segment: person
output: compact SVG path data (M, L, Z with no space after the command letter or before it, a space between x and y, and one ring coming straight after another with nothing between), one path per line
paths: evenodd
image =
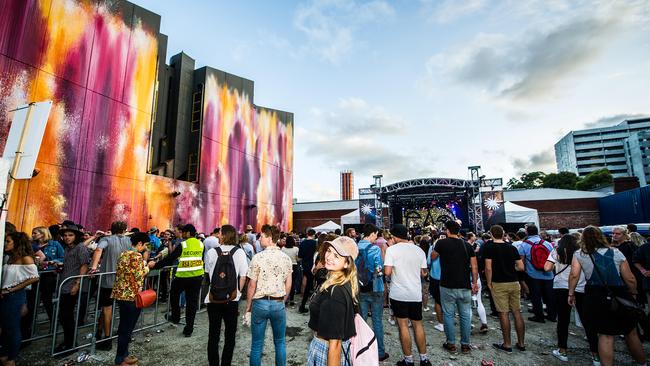
M552 322L556 322L556 311L555 302L553 299L553 273L541 269L534 266L532 257L535 250L540 251L545 250L548 252L546 258L553 248L548 241L542 239L538 234L538 228L534 225L528 225L526 228L527 237L522 243L519 248L519 253L525 265L527 276L527 281L531 296L534 316L527 319L531 321L541 323L545 323L544 311L542 301L546 305L547 315L546 319ZM537 245L543 245L545 248L536 248Z
M345 232L345 236L351 238L356 241L357 233L355 228L347 228Z
M35 254L35 264L44 272L40 272L40 280L38 286L39 294L49 320L52 321L53 311L53 298L56 287L57 275L55 272L57 265L63 263L65 251L59 242L52 239L50 232L46 226L35 227L32 231L32 249ZM33 311L37 308L36 300L37 294L35 285L27 293L28 312L22 319L23 338L31 338L32 328Z
M100 239L93 254L89 272L91 274L97 273L99 267L103 273L116 271L118 259L121 253L131 249L131 243L128 237L124 235L127 225L125 221L116 221L111 224L111 235L105 236ZM115 279L115 275L102 275L100 284L99 297L98 301L101 308L101 314L99 322L96 348L102 350L111 350L113 344L109 339L112 326L113 301L110 297Z
M422 287L422 292L423 312L427 313L430 309L428 305L429 303L429 290L428 279L426 275L425 277L421 279ZM431 243L430 237L426 235L422 235L420 239L419 244L420 248L422 249L424 253L428 253Z
M88 271L90 260L90 255L85 247L81 245L83 233L77 229L76 225L70 225L61 228L59 233L62 237L65 250L63 270L59 279L59 314L60 320L64 333L64 342L54 349L56 353L63 352L62 355L67 355L73 353L75 328L74 310L78 300L78 294L81 292L87 292L88 279L82 284L83 278L67 279L79 275L85 275ZM85 296L81 295L82 300Z
M155 257L155 260L158 260L167 256L171 252L173 252L174 246L174 235L173 231L168 229L161 233L161 245L158 252ZM162 303L166 303L168 298L168 294L170 275L172 271L168 268L163 268L160 272L158 280L159 281L158 296L158 301ZM208 239L213 236L211 235ZM218 238L217 241L218 244ZM205 248L205 242L204 245Z
M212 249L217 247L219 244L220 228L214 228L210 235L203 241L205 250L205 256Z
M250 224L246 226L246 230L245 233L247 238L247 242L252 245L254 244L256 240L256 236L254 232L253 234L253 228Z
M550 254L545 266L545 270L555 272L553 288L557 311L558 316L556 329L558 348L552 351L552 355L561 361L568 362L567 350L568 330L572 308L569 304L568 299L568 287L569 275L571 271L571 265L574 253L579 249L576 238L565 233L560 239L557 246ZM583 318L584 294L584 289L585 283L584 274L581 273L579 280L574 293L576 306L580 318ZM588 332L587 337L592 354L597 354L597 336L592 332Z
M295 240L293 236L288 236L287 238L285 247L280 250L292 259L292 286L289 297L288 301L289 306L295 306L294 298L295 292L297 286L300 282L298 278L299 273L298 256L299 248L295 244Z
M315 239L316 233L314 229L310 228L307 232L307 238L302 241L299 248L298 257L302 268L303 278L302 290L303 295L299 309L299 313L306 313L309 311L305 307L309 299L310 294L313 288L314 277L312 271L313 261L316 251L317 242Z
M482 261L479 255L481 247L481 244L478 243L477 236L472 232L468 232L466 235L467 239L466 242L470 245L474 252L477 259L477 266L479 273L477 280L478 289L476 294L471 295L472 302L472 306L476 308L481 324L479 331L482 335L487 333L489 329L487 323L487 316L485 308L482 302L482 291L483 289L481 277L481 267L479 263ZM489 289L487 292L489 293Z
M334 365L350 365L350 338L356 335L354 320L355 314L354 305L358 304L357 296L358 290L355 262L359 252L356 243L349 237L338 237L330 242L326 242L325 257L325 267L328 271L327 279L319 289L309 305L310 316L308 326L315 332L308 349L307 365L321 366Z
M21 343L21 310L27 304L26 289L39 280L38 271L34 261L32 246L26 233L14 231L6 234L4 250L5 257L2 268L2 280L0 296L0 345L0 362L6 366L15 366Z
M513 315L517 337L516 348L525 351L525 324L520 309L520 287L516 272L524 270L524 265L517 249L512 245L503 241L504 229L498 225L494 225L489 229L493 239L484 244L485 248L483 255L485 259L485 270L487 286L491 292L499 318L503 339L503 343L494 343L492 347L507 353L512 353L510 314Z
M221 229L221 238L222 242L217 248L213 248L207 251L205 262L205 271L208 275L208 280L211 281L218 261L221 254L231 255L238 284L236 292L236 297L232 300L224 302L218 302L212 301L210 294L206 295L204 302L207 306L209 325L208 340L207 344L208 360L210 366L226 366L231 364L236 341L237 322L239 314L239 301L241 297L241 291L244 287L246 280L246 274L248 270L248 262L244 250L237 250L237 232L235 227L231 225L224 225ZM219 353L219 344L222 320L224 325L224 345L220 360Z
M132 250L122 252L118 258L116 270L116 276L111 294L111 298L115 300L119 309L120 316L117 334L117 348L114 361L115 365L125 366L135 364L139 361L136 357L129 355L128 345L131 340L131 336L142 309L136 307L135 300L138 293L142 290L144 281L149 269L145 264L143 257L140 253L145 250L150 242L150 235L142 232L135 232L130 237L130 241L132 246Z
M362 318L367 321L369 311L372 315L372 320L373 330L377 338L379 362L385 360L390 356L385 352L383 322L383 299L384 285L382 280L382 276L384 264L381 254L381 249L377 246L373 244L377 237L379 229L374 225L369 223L364 225L363 229L362 238L358 243L358 250L359 254L355 261L355 266L357 269L358 278L367 282L360 287L359 294L359 305Z
M634 266L638 269L642 276L642 285L645 291L647 302L650 305L650 241L648 241L641 245L637 251L635 260L634 261ZM649 334L645 336L650 336Z
M191 337L194 329L194 322L198 305L198 299L204 273L204 267L203 258L204 246L202 242L195 238L197 230L192 224L185 224L181 230L181 235L184 240L166 257L156 262L151 260L148 265L150 269L159 269L172 264L178 258L178 265L174 279L172 280L170 292L170 299L171 315L167 316L168 320L175 324L180 323L180 295L184 291L186 304L185 313L185 319L186 323L183 330L184 337Z
M159 237L160 232L158 228L154 226L155 227L151 227L148 233L150 238L149 251L152 253L157 253L162 243Z
M286 327L286 312L284 304L291 289L291 282L292 261L288 256L280 251L276 244L279 239L280 232L276 226L263 225L260 240L264 250L253 257L247 275L249 282L247 290L247 298L246 313L244 317L244 323L251 324L252 342L251 340L250 366L260 366L264 344L265 332L268 320L272 328L275 350L275 366L282 366L286 365L286 343L285 339Z
M431 296L434 300L434 312L438 323L433 328L441 332L444 332L443 316L442 311L442 305L440 295L440 277L441 275L440 260L439 256L434 259L432 257L433 248L439 239L439 235L434 236L434 244L430 246L427 255L427 263L429 267L429 291Z
M414 365L411 336L409 330L409 320L412 325L418 351L420 355L420 366L430 366L426 348L426 337L422 322L421 276L426 276L428 271L425 253L408 238L408 230L405 225L395 224L390 231L396 243L387 249L384 265L384 274L391 277L391 287L389 293L389 299L394 316L397 320L399 336L404 358L397 362L397 366L409 366Z
M240 237L239 243L239 247L243 250L248 261L249 262L255 254L255 251L253 246L251 242L249 242L251 236L246 234L245 234Z
M450 220L445 223L446 233L446 238L438 240L432 254L432 258L440 257L441 271L440 290L446 340L442 347L450 353L456 353L454 317L457 310L460 319L461 341L461 352L466 354L471 352L470 338L471 326L471 295L478 292L478 271L475 253L470 245L459 237L460 226L456 221Z
M627 229L625 226L617 226L612 229L612 246L618 249L625 256L628 263L634 263L637 255L638 247L636 244L632 242ZM644 301L645 295L642 284L642 275L635 265L631 265L630 269L634 275L637 283L637 287L638 301Z
M637 247L641 247L642 245L646 243L646 239L640 234L637 232L631 232L630 234L629 232L630 240L630 241L634 243Z
M630 353L638 365L646 365L646 356L636 329L638 319L631 314L614 311L610 308L609 291L616 296L629 299L636 294L636 280L623 253L609 244L603 235L600 229L594 226L589 226L584 229L579 243L581 249L575 252L572 260L568 291L568 301L571 306L576 306L576 289L582 272L586 281L584 299L584 303L590 305L584 306L582 322L589 337L589 331L598 334L598 358L593 358L593 365L613 366L614 360L614 337L623 334Z

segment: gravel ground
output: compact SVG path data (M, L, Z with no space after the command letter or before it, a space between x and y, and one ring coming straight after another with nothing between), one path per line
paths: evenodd
M424 315L425 330L427 338L427 350L434 365L479 365L483 359L493 361L494 365L565 365L550 355L555 345L555 323L542 324L527 322L526 340L527 352L514 351L511 355L493 350L491 343L502 341L497 318L488 317L489 332L485 335L478 334L478 317L474 313L473 322L476 327L472 334L474 349L470 355L450 355L441 348L445 335L433 328L435 316L430 312ZM140 359L139 366L160 365L207 365L207 343L208 323L207 314L204 312L197 314L195 330L191 339L182 336L182 326L167 324L136 333L130 347L130 353ZM304 365L311 333L307 327L308 316L299 314L296 307L288 309L287 330L287 365L291 366ZM34 342L22 351L19 365L62 365L76 355L65 358L53 358L49 356L49 341L42 340ZM572 325L570 329L569 344L569 361L571 365L592 365L582 330ZM391 357L381 365L393 365L402 357L397 328L388 324L388 311L384 315L384 323L386 350ZM233 365L248 365L251 339L250 329L239 324ZM267 328L263 360L263 365L274 365L274 352L270 324ZM96 355L102 360L89 360L82 363L86 365L112 365L116 345L114 341L112 351L97 351ZM634 364L622 340L617 340L616 345L616 356L617 364L624 365ZM242 300L239 307L243 311L245 305ZM517 340L513 328L513 341ZM646 351L650 349L646 343Z

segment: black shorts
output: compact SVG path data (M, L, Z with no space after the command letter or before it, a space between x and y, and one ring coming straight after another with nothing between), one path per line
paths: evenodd
M111 297L112 292L112 288L106 288L102 287L100 288L99 297L99 306L101 307L105 307L112 306L113 304L113 300Z
M407 302L390 299L390 304L393 311L394 317L403 319L407 318L411 320L418 321L422 320L422 302Z
M434 299L436 304L443 305L441 304L440 285L440 280L432 279L430 278L429 286L429 290L430 294L433 298Z

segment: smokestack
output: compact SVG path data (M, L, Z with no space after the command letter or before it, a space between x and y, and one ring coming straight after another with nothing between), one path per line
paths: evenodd
M340 173L340 179L341 185L340 183L341 200L353 200L353 172L350 170L345 170Z

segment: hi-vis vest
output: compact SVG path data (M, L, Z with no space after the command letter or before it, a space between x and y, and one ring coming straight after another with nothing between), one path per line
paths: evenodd
M203 251L204 246L202 242L195 238L189 238L181 243L182 249L182 253L178 260L179 261L176 273L176 277L183 278L202 276L204 272Z

